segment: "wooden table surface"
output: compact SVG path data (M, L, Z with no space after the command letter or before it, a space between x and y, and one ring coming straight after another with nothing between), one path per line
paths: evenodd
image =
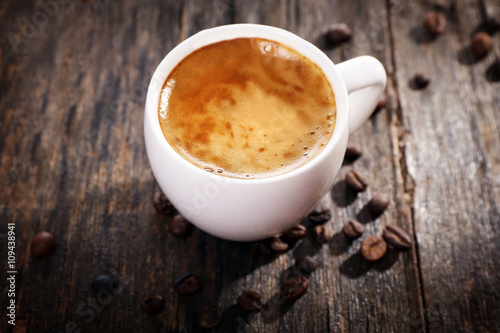
M197 332L196 318L204 301L218 301L224 317L214 332L500 332L500 83L490 67L500 47L500 33L493 35L494 50L483 60L474 59L469 48L470 37L489 12L500 13L500 3L495 0L437 1L449 21L444 35L430 39L422 25L426 13L437 5L431 1L389 0L356 1L302 0L123 1L15 0L0 3L0 184L1 332ZM336 234L328 244L319 246L308 236L287 253L263 261L250 255L250 244L223 241L196 229L187 239L177 239L167 232L168 218L157 213L150 202L158 188L148 163L143 136L143 111L147 85L156 66L177 43L202 29L237 22L263 23L287 29L316 44L336 63L365 53L379 58L388 72L388 105L349 139L363 147L364 155L354 163L344 165L330 194L324 199L334 212L330 222ZM310 276L309 292L293 305L277 305L265 312L247 317L236 305L237 296L245 289L257 290L269 304L279 290L280 280L303 254L316 257L323 265ZM408 231L415 240L411 250L403 252L390 251L380 262L369 264L359 254L360 239L348 243L340 231L344 222L353 217L367 224L363 238L381 233L385 226L396 225ZM7 241L8 223L15 223L16 326L7 324ZM327 47L322 37L329 24L345 22L355 31L352 40L336 48ZM30 256L30 240L43 229L56 235L56 250L44 259ZM177 294L172 281L181 273L192 271L201 279L202 289L189 297ZM98 298L89 283L100 274L113 274L120 282L111 299ZM353 167L370 178L369 190L356 195L346 188L343 176ZM373 219L364 207L376 192L389 193L393 201L383 216ZM156 316L142 312L138 302L151 294L165 298L165 310ZM408 81L416 71L426 71L433 80L425 90L413 90Z

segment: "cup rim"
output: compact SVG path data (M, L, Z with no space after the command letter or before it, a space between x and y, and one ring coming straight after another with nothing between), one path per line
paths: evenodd
M162 148L161 149L168 152L171 157L177 159L183 166L200 175L214 179L224 177L226 182L251 184L260 183L270 183L290 179L313 168L329 155L342 140L343 132L348 130L349 119L347 90L344 83L333 62L326 54L313 44L291 32L280 28L265 25L245 23L243 24L229 24L203 30L189 37L176 46L165 56L156 69L151 79L147 92L145 108L145 121L149 122L155 139ZM310 161L291 171L283 174L261 178L235 178L207 172L189 162L177 153L170 145L164 136L161 129L158 114L158 107L161 90L167 77L179 62L196 50L202 47L225 40L244 38L262 38L275 41L292 49L306 57L321 69L331 86L334 95L336 107L336 119L332 135L325 148L315 157Z

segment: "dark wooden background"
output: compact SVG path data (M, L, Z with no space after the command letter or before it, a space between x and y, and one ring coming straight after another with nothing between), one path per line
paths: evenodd
M497 0L425 1L395 0L349 1L313 0L117 1L17 0L0 2L0 189L1 332L198 332L195 318L204 301L217 300L224 311L223 321L213 332L347 332L500 332L500 83L489 68L500 45L500 33L494 34L494 51L481 61L474 60L467 45L489 11L500 13L500 4ZM186 240L174 238L167 231L168 218L156 214L150 201L157 187L148 163L143 138L143 109L147 85L156 66L177 43L202 29L237 22L261 23L285 28L320 46L335 63L366 53L380 59L388 72L388 105L349 139L363 147L365 154L353 164L344 166L326 203L332 207L335 236L327 245L318 246L308 237L287 253L263 262L250 256L249 244L219 240L196 229ZM278 292L281 278L292 268L295 258L308 254L320 260L323 266L311 275L309 292L292 306L277 306L275 310L247 318L234 303L244 289L258 290L267 302ZM361 239L348 244L339 231L347 219L356 217L367 224L366 236L381 233L385 225L397 225L410 232L415 241L411 252L390 252L380 263L366 264L358 253ZM8 301L5 275L7 258L6 235L8 222L16 223L17 317L15 328L7 324L4 314ZM120 288L106 304L98 303L89 283L99 274L113 274L120 280ZM321 35L331 23L345 22L354 29L353 40L334 49L326 47ZM432 40L421 27L426 12L439 4L449 21L445 34ZM38 260L29 255L30 238L44 229L56 236L56 252ZM199 293L184 297L173 290L173 279L185 271L193 271L203 282ZM346 189L343 177L353 166L371 178L369 190L356 196ZM391 208L373 221L363 207L377 190L391 194ZM166 310L157 316L143 313L138 302L145 297L158 294L166 298ZM417 71L426 71L433 78L429 88L417 92L409 87L409 78Z

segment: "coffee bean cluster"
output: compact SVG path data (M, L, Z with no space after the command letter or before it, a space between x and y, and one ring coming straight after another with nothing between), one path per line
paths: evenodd
M381 259L385 254L389 246L399 250L405 250L411 248L411 237L399 227L389 226L383 231L383 238L376 235L369 236L360 244L360 253L365 260L373 262ZM309 276L318 268L319 264L313 257L306 256L297 260L294 266L295 271L282 282L276 297L278 302L295 302L305 295L309 288ZM309 234L305 225L299 224L285 231L280 235L252 243L249 251L260 260L265 260L288 251ZM184 238L188 236L193 228L190 222L177 212L164 193L159 192L154 195L153 204L156 210L160 213L171 217L168 227L169 232L175 237ZM322 245L327 243L333 238L334 234L330 221L332 217L332 210L322 201L311 212L308 216L311 227L311 237L317 244ZM210 329L215 327L222 321L222 314L220 306L215 302L204 303L198 314L197 323L201 329ZM201 286L199 279L191 271L178 276L173 283L174 290L181 295L188 296L197 292ZM254 290L246 290L238 298L236 302L241 309L248 313L259 312L266 306L262 296ZM352 169L346 175L346 184L353 192L361 192L367 190L370 181L359 171ZM373 216L381 215L390 204L390 197L383 193L376 193L366 205ZM147 297L139 303L144 312L151 314L158 314L164 310L164 301L162 296L157 295ZM341 230L347 239L353 240L362 236L365 230L364 225L357 220L348 220ZM351 143L347 149L346 158L352 161L361 157L363 152L360 146ZM112 277L106 276L98 276L93 283L93 289L105 288ZM385 107L386 99L382 98L377 108Z
M411 239L409 235L399 227L393 226L389 226L384 229L382 237L376 235L372 235L364 239L360 246L360 253L363 258L368 261L373 262L377 261L383 258L386 253L388 248L388 244L393 248L397 250L406 250L411 248ZM367 204L366 207L373 217L377 217L383 214L385 210L389 207L391 201L389 195L382 193L376 193ZM346 175L345 180L346 185L354 192L361 192L366 190L369 184L369 180L360 172L352 168ZM364 234L365 228L361 222L351 219L344 224L342 231L345 237L350 240L354 240L361 237ZM355 155L358 159L362 154L362 148L352 143L349 147L356 147L352 150L359 152Z
M489 12L486 17L482 25L484 31L478 31L471 37L469 48L472 55L474 56L476 60L480 60L484 58L489 54L493 47L491 35L500 30L500 15ZM432 10L426 14L423 24L428 34L434 39L446 32L447 20L445 15L447 11L452 10L452 8L443 7L438 10ZM419 71L410 79L410 86L414 89L418 90L426 88L432 80L426 72ZM496 56L490 68L494 74L500 77L500 57Z

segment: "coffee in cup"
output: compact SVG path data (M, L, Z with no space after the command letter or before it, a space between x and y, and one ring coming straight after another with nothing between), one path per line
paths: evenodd
M160 96L158 114L162 132L171 147L186 160L204 170L232 178L266 178L281 175L297 169L316 157L327 144L335 127L336 111L335 97L329 82L320 68L310 60L296 51L275 41L259 38L236 38L207 45L191 53L178 63L165 80Z

